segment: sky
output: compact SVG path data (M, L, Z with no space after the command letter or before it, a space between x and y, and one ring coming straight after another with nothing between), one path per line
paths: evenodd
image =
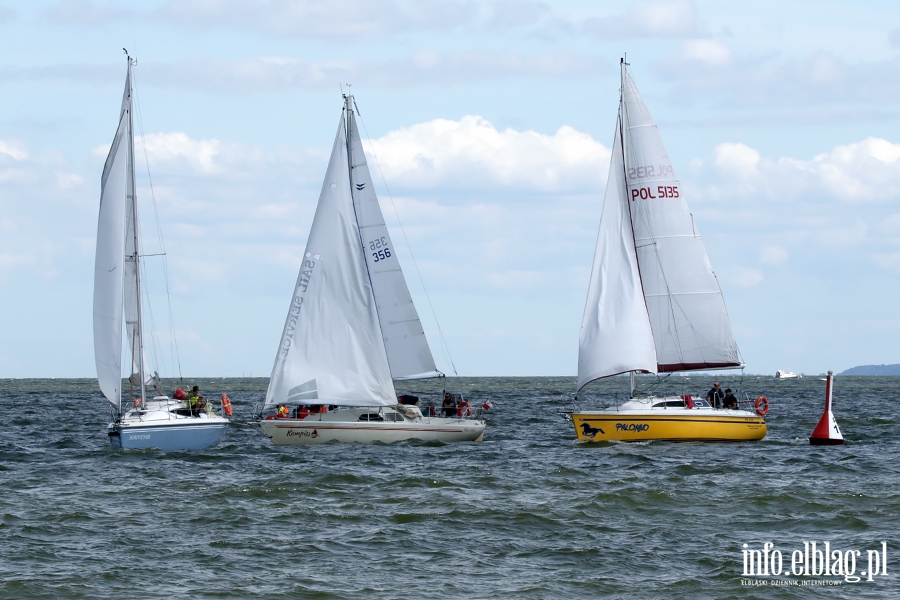
M807 373L900 361L900 9L890 2L715 1L315 0L176 0L139 2L0 0L0 377L95 377L92 326L93 269L101 170L115 131L126 70L125 47L135 59L137 177L145 253L167 255L145 259L151 317L147 328L158 333L149 358L163 376L269 376L341 112L341 90L355 94L372 173L391 234L440 370L465 376L573 375L618 105L619 59L627 53L630 72L658 126L722 289L747 373L773 374L777 368Z

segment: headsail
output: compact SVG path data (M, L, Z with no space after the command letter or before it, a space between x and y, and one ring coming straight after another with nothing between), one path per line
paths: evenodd
M588 294L579 340L578 390L593 380L630 371L656 372L657 367L654 343L643 296L626 191L621 132L621 118L616 127L608 179Z
M131 71L129 58L129 68L124 91L119 124L104 167L101 180L101 193L95 261L93 310L93 325L95 358L99 385L103 394L114 406L119 407L121 400L122 372L121 368L122 348L123 294L126 246L126 215L128 211L129 195L133 195L134 185L132 171Z
M580 339L578 389L595 379L630 371L650 373L733 367L741 364L740 355L731 330L724 299L659 133L623 62L621 99L605 199Z
M266 395L265 407L286 402L356 406L393 405L396 399L366 261L362 251L361 238L352 196L346 120L342 115L290 307Z
M387 229L372 182L358 131L351 95L345 103L345 112L349 117L349 142L351 162L351 191L377 307L383 340L393 378L398 379L435 376L441 375L436 366Z

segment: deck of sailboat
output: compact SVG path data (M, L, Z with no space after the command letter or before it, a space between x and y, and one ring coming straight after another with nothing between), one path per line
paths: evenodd
M404 415L390 407L355 407L320 413L314 413L305 418L268 418L253 422L275 445L292 445L331 442L388 443L411 440L452 442L461 441L481 441L486 423L479 418L454 418Z

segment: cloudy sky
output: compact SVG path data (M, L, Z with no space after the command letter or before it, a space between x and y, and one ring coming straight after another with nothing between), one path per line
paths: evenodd
M460 375L575 375L579 330L605 185L618 99L618 59L627 52L632 75L659 127L725 295L735 334L749 373L839 371L861 363L900 363L900 10L891 2L712 1L316 0L0 1L0 377L93 377L92 284L100 173L116 124L126 65L123 46L137 59L139 189L146 253L159 252L158 229L164 238L180 367L185 376L269 375L341 110L341 85L353 84L382 206L440 368L451 371L437 325ZM147 260L160 374L177 376L160 258Z

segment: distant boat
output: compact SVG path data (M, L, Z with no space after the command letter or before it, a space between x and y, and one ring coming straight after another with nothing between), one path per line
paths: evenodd
M125 88L117 130L102 172L94 277L93 324L95 356L99 388L113 407L114 421L108 425L108 440L114 448L159 448L165 450L198 449L216 445L224 436L230 420L215 413L210 403L204 410L191 409L159 392L150 400L146 399L147 387L159 384L158 376L148 376L144 358L140 243L134 165L132 98L132 60L129 55ZM123 404L122 375L123 317L126 328L126 342L131 351L128 400ZM230 403L223 394L223 410L230 410Z
M634 398L634 373L679 372L743 367L726 311L724 299L659 133L622 60L621 68L621 97L605 199L579 343L578 391L598 379L631 372L632 398L615 408L596 411L577 411L570 414L579 442L616 440L627 441L661 440L732 441L761 439L766 435L767 398L757 398L757 410L717 409L703 399L687 396Z
M780 379L798 378L802 378L802 375L797 375L790 371L781 370L777 370L775 374L775 378Z
M404 277L375 194L356 123L354 96L347 95L330 159L268 387L263 412L277 408L277 413L253 422L278 446L328 442L391 442L414 439L451 442L481 440L486 424L459 395L448 395L448 411L460 418L424 415L416 404L400 403L392 381L440 377Z

